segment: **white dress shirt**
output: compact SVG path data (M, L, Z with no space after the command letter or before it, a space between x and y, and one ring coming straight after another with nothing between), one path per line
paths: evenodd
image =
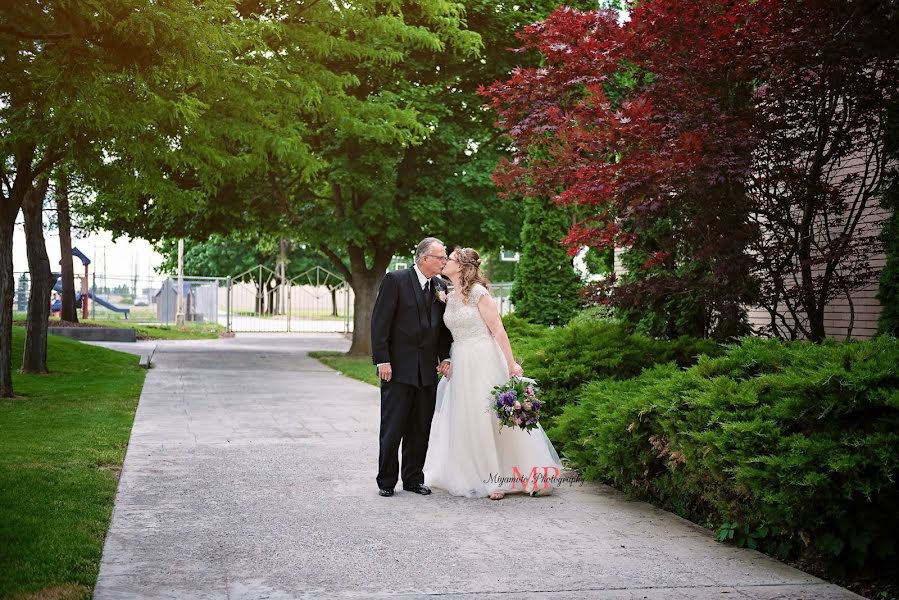
M423 290L425 285L429 280L426 276L425 277L416 264L413 268L418 278L419 283L422 290Z

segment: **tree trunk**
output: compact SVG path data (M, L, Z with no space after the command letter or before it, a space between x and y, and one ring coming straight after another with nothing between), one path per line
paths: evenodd
M824 309L816 307L808 312L810 334L809 339L814 342L819 343L823 342L826 338L826 332L824 324Z
M337 288L332 286L330 289L332 305L332 310L331 317L337 317L339 316L337 304L337 300L336 296Z
M0 208L0 268L0 397L8 398L13 396L13 391L11 374L13 305L16 284L13 272L13 236L16 218L19 211L19 203L11 199L3 198Z
M75 295L74 272L72 250L70 210L68 195L68 181L66 173L61 170L57 178L56 193L57 212L60 237L61 265L61 278L62 282L60 320L78 322Z
M714 334L715 339L724 342L731 342L744 332L743 314L740 306L734 303L727 303L722 306L718 316L719 322L715 329Z
M396 248L370 245L374 250L371 268L368 268L365 252L359 245L349 244L347 249L349 258L349 267L343 262L342 258L325 245L320 245L318 249L328 258L353 289L354 295L353 336L349 355L360 356L372 356L371 336L371 322L374 303L377 296L379 286Z
M266 296L266 314L273 317L276 313L276 305L278 289L277 287L267 287Z
M356 356L368 356L372 355L371 334L371 322L373 309L381 280L385 274L382 268L380 271L368 270L353 273L354 310L353 323L353 337L349 354Z
M17 149L15 161L16 167L16 176L8 197L0 194L0 258L0 310L0 397L12 397L13 393L11 364L12 352L11 342L12 334L12 304L15 286L13 271L13 237L15 222L24 200L31 189L33 172L31 165L34 154L34 146L26 146Z
M47 373L47 339L50 295L53 284L43 231L42 210L49 182L48 178L42 178L28 193L23 204L23 211L25 218L26 247L31 278L31 282L22 369L26 373Z

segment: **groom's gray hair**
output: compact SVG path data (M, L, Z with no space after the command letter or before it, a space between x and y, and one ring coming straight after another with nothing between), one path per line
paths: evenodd
M429 252L432 245L437 244L444 245L442 241L434 237L427 237L420 242L417 246L414 261L416 264Z

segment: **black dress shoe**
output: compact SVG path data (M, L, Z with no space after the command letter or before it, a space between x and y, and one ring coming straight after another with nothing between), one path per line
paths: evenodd
M385 497L389 497L393 495L394 495L394 490L390 489L387 489L379 488L378 493L380 496Z
M403 486L404 491L408 491L422 495L427 495L431 494L431 490L427 486L420 484L412 486Z

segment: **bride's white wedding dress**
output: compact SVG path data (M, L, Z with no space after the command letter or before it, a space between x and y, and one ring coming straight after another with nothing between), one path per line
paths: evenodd
M433 418L424 470L425 484L448 491L452 495L471 497L485 497L495 490L507 492L546 493L557 487L561 468L560 458L540 425L529 432L509 427L500 428L498 418L491 409L493 387L509 380L507 363L500 348L480 314L477 305L479 299L489 291L483 286L476 283L471 289L467 305L457 291L448 295L444 322L453 335L451 378L441 378L437 388L436 410Z

